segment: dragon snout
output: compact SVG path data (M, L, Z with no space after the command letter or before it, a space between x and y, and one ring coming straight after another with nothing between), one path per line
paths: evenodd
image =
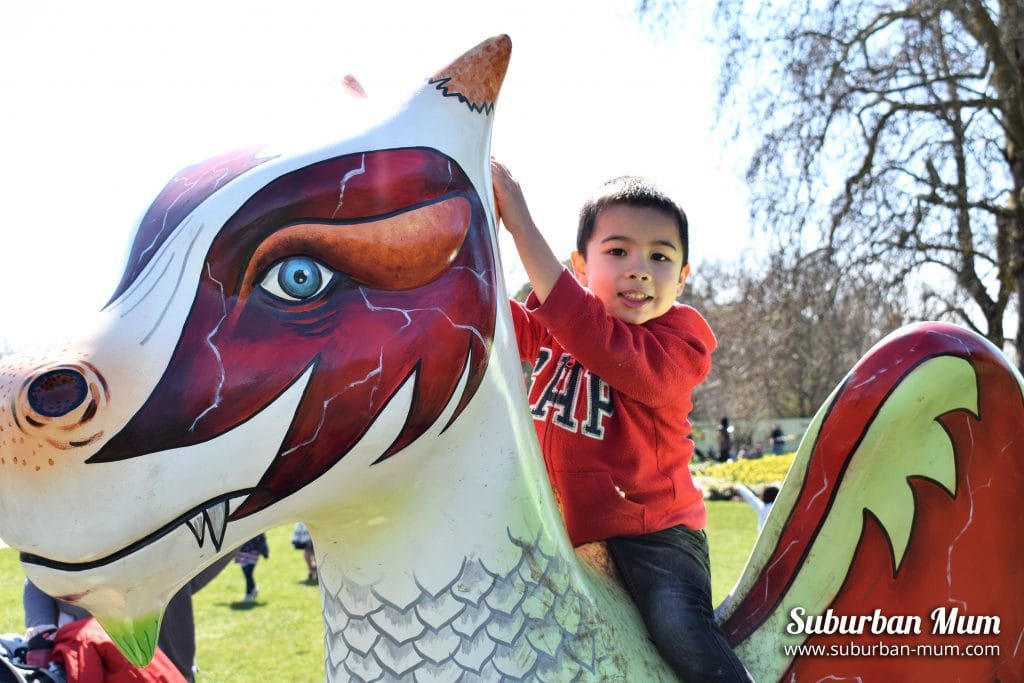
M89 363L81 362L38 368L23 380L11 406L16 426L24 434L46 442L50 447L66 450L93 443L104 433L95 423L96 416L109 399L106 382L99 371Z

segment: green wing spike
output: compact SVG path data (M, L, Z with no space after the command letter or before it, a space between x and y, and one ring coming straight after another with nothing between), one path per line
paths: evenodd
M882 407L860 448L871 456L870 483L860 472L853 474L863 482L857 495L864 508L875 514L888 535L892 546L894 564L898 572L908 544L915 512L914 497L908 481L913 477L927 478L942 486L953 496L956 492L956 461L950 438L936 418L941 415L956 410L967 410L977 415L977 391L957 391L957 387L975 387L975 373L969 362L952 356L944 356L926 361L897 388Z

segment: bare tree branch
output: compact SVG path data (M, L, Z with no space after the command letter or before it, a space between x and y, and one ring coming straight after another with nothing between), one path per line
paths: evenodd
M938 291L950 305L931 306L937 298L922 300L937 315L957 320L1002 345L1010 338L1018 351L1024 348L1024 130L1024 0L812 0L781 5L740 0L717 0L715 16L723 60L719 80L719 119L750 135L749 122L757 121L755 153L748 167L751 217L785 247L806 246L813 237L831 252L841 272L849 264L872 270L879 284L925 288L936 272L952 274ZM677 6L686 0L642 0L643 11Z

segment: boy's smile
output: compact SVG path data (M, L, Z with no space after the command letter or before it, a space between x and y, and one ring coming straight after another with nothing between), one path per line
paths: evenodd
M602 209L595 220L593 233L586 247L586 254L572 253L572 263L577 279L603 302L608 313L627 323L640 324L662 315L669 310L682 290L689 272L689 265L682 265L685 257L677 224L671 216L658 209L620 204L613 204Z

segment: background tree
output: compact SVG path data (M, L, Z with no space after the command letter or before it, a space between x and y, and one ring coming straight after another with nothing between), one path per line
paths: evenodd
M901 291L883 288L864 271L845 274L823 249L808 254L788 256L779 251L761 272L748 272L726 263L705 265L696 273L683 300L704 312L720 341L709 379L695 390L694 419L709 423L727 415L749 421L813 415L824 403L830 393L870 347L907 320Z
M812 0L758 3L717 0L714 39L722 45L719 114L732 122L738 135L756 139L747 173L754 224L767 226L779 246L803 245L813 235L843 272L866 272L887 290L908 283L930 303L930 312L968 325L1002 348L1008 340L1016 346L1019 366L1024 348L1024 210L1024 3L1020 0ZM639 0L639 11L672 31L671 11L686 0Z

